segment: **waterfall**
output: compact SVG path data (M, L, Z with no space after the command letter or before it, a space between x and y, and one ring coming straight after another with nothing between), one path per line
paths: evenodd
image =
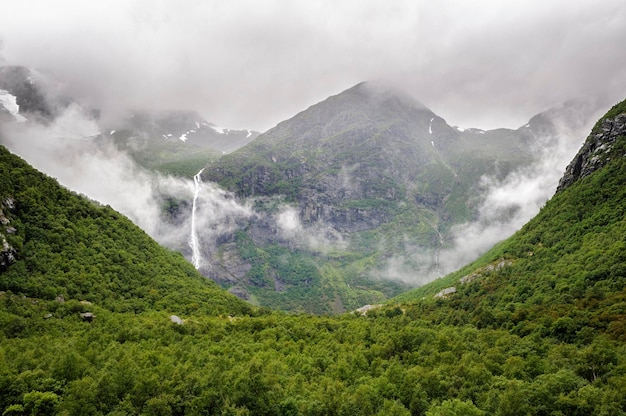
M192 251L192 256L191 261L195 268L199 269L202 263L200 247L198 236L196 228L196 214L197 200L200 192L201 186L201 174L204 169L202 169L193 177L194 183L194 194L192 206L191 225L190 235L189 242L189 246Z

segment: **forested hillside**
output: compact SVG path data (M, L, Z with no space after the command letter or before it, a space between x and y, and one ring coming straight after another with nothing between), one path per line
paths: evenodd
M604 135L604 120L591 135L587 143L616 135L598 154L606 162L561 190L526 227L473 264L456 273L404 296L401 301L357 313L326 317L249 310L207 284L202 283L188 266L179 265L182 275L169 268L156 280L155 264L171 264L178 258L157 248L146 238L122 230L125 221L108 209L80 200L3 151L1 176L14 178L1 190L16 202L4 206L3 234L14 248L16 261L0 274L5 291L0 297L0 409L7 415L35 414L256 415L626 415L626 338L624 319L626 311L624 239L626 232L626 136L613 129ZM181 295L161 301L164 290L151 297L149 288L161 281ZM130 289L110 289L113 281L104 272L115 266ZM96 316L89 323L77 314L90 305ZM607 114L611 121L626 111L624 102ZM126 262L116 261L114 249L135 257ZM172 322L168 316L171 310L180 314L181 321ZM61 227L52 227L63 214L68 219ZM82 241L80 228L94 229ZM101 233L111 239L94 246ZM84 266L77 260L94 250ZM139 257L145 251L154 250L155 256ZM59 292L65 296L64 304L54 298ZM129 308L134 300L143 306L138 309ZM85 267L85 276L72 271Z
M6 291L44 300L63 299L67 301L86 301L112 311L137 313L151 309L179 312L196 310L205 314L242 313L250 309L247 304L225 293L214 284L201 276L181 255L164 249L126 218L107 207L75 194L59 186L56 181L38 172L0 146L0 194L1 210L0 243L4 240L6 257L12 256L13 261L6 261L0 276L0 290Z

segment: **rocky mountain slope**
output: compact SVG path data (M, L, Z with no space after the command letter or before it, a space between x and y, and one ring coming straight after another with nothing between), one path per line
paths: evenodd
M212 253L205 253L213 267L203 272L241 294L258 298L262 304L278 304L291 308L293 298L323 295L325 301L314 306L316 312L328 311L328 304L336 311L357 307L359 302L368 303L429 280L441 273L441 251L453 244L453 226L476 219L483 176L501 180L518 168L538 161L540 151L558 139L556 120L571 111L569 107L536 116L518 130L501 129L489 131L454 128L422 104L398 91L373 83L361 83L304 111L263 134L250 144L208 166L201 175L204 180L218 183L255 207L258 213L235 234L221 236L222 245ZM303 259L317 270L312 280L292 277L273 265L279 263L276 256ZM243 245L255 250L242 252Z
M44 121L50 119L54 113L54 108L49 101L35 79L30 70L24 67L18 66L6 66L0 68L0 89L13 96L20 112L27 115L34 119Z
M127 152L144 167L170 173L192 176L208 163L243 146L256 138L259 133L254 131L225 129L208 122L195 111L164 111L162 112L137 112L120 121L108 123L100 140L112 140L121 149Z
M575 182L589 175L603 167L613 159L623 157L624 153L620 153L621 149L616 143L618 139L626 134L626 115L623 111L623 106L618 106L615 107L597 123L592 132L592 136L588 139L567 168L565 173L558 186L558 191L561 191L570 186Z
M189 198L191 183L180 182L180 192L167 193L157 180L148 192L143 186L132 187L120 207L133 207L130 216L135 220L147 209L152 216L143 222L152 235L160 235L160 241L184 253L189 259L203 257L199 270L243 298L261 305L277 305L284 309L324 313L339 312L383 300L413 286L425 283L463 263L450 253L458 236L458 225L474 221L489 225L489 220L478 216L487 176L492 183L507 179L516 169L534 164L542 150L559 140L557 122L569 113L580 114L586 111L571 111L572 106L542 113L517 130L500 129L491 131L454 128L419 102L398 92L372 83L362 83L283 122L237 152L221 155L255 138L255 132L220 129L193 112L137 112L125 119L104 123L95 111L88 112L89 141L98 144L94 151L106 154L104 164L113 168L119 167L114 157L122 156L120 179L130 175L149 183L151 176L129 165L125 153L147 168L191 178L209 163L202 176L203 184L197 186L200 221L188 220L196 204ZM10 109L4 112L9 121L18 116L53 124L56 114L73 105L71 100L49 97L27 70L15 69L10 84L33 89L27 96L40 98L20 107L21 98L5 90ZM520 207L513 203L498 208L496 222L514 216ZM48 117L22 111L37 102L50 109ZM143 203L164 204L160 207L137 208ZM214 180L234 194L215 189ZM111 143L123 152L107 151ZM66 123L84 122L80 119L65 119ZM187 241L194 234L194 249ZM86 139L78 135L78 147ZM199 223L191 233L186 228ZM45 155L38 166L47 164ZM167 216L168 225L159 227ZM157 198L145 198L147 192ZM29 153L22 145L21 154Z

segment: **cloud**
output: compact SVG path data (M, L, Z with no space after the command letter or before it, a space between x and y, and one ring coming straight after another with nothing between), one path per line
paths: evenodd
M340 233L332 227L320 221L310 225L304 226L300 220L298 210L290 205L283 205L275 216L274 220L276 223L279 236L288 241L294 246L299 247L316 252L327 252L330 250L341 250L347 248L347 245Z
M229 238L238 230L243 228L255 214L249 203L242 203L237 201L232 193L225 190L213 183L208 182L200 184L195 224L200 245L199 249L201 254L200 265L205 271L211 268L211 255L215 253L220 239Z
M558 108L548 111L555 129L554 134L540 136L533 149L538 158L536 162L512 172L503 179L487 176L481 178L477 220L453 227L451 247L443 249L439 254L441 272L445 275L474 260L497 243L510 236L536 215L544 204L554 193L565 168L579 150L593 123L599 115L598 102L585 102L571 103L565 108Z
M0 35L4 40L4 54L8 62L31 66L52 74L85 99L113 114L129 107L199 109L207 119L232 128L267 129L314 103L364 80L383 79L396 84L455 125L480 127L518 127L531 115L575 95L605 94L614 102L626 95L626 55L620 52L626 33L626 6L622 0L543 1L533 0L512 4L485 0L468 3L460 0L383 2L378 0L294 2L285 0L256 1L240 0L226 2L194 0L180 2L135 0L118 0L83 2L76 0L12 2L0 16Z
M61 184L74 191L85 195L92 199L108 205L126 216L160 243L190 255L191 209L195 188L193 180L163 175L148 171L138 165L125 153L116 148L110 141L95 139L99 134L98 124L84 109L72 104L47 126L35 122L23 123L6 123L1 125L0 139L10 150L26 159L31 165L57 179ZM252 214L250 207L236 202L233 195L210 183L200 184L197 212L195 224L203 253L212 252L219 238L233 233L241 220L249 218ZM175 218L163 211L168 199L177 203L184 202L174 214ZM205 257L201 264L206 268L210 268L210 263Z

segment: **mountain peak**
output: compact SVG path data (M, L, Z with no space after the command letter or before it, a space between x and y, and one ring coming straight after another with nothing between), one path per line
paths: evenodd
M370 98L377 99L381 101L397 101L403 104L417 109L430 111L430 109L405 91L398 87L384 81L365 81L356 85L354 88L357 88L365 94L367 94Z
M409 108L421 110L431 111L430 109L402 89L394 85L384 81L377 80L375 81L364 81L357 84L351 88L338 95L357 95L368 100L372 103L398 104Z

